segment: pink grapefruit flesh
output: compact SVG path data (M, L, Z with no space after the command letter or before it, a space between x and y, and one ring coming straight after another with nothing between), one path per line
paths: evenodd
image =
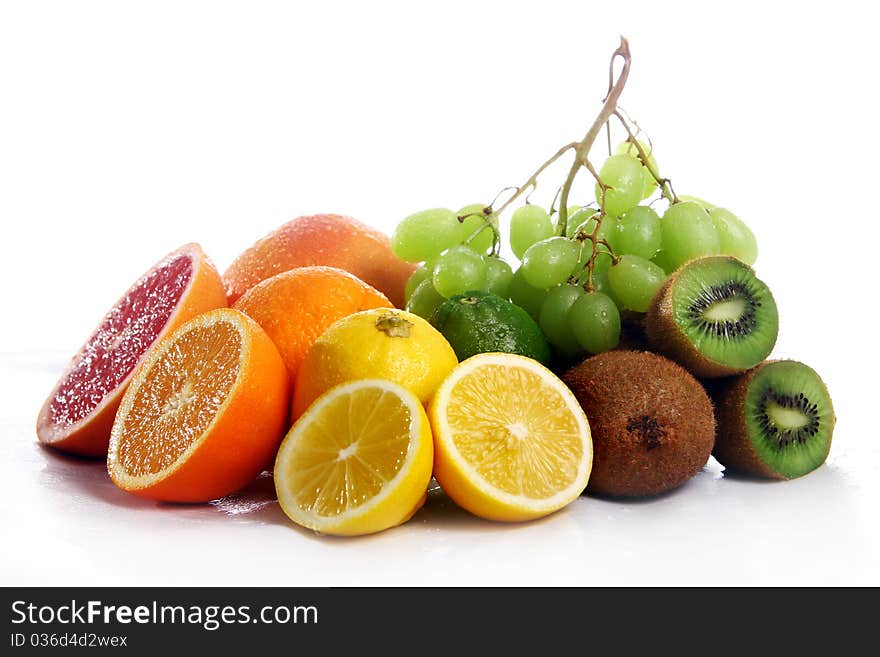
M97 328L72 360L44 404L37 421L37 434L40 442L73 453L98 456L106 453L113 419L131 375L149 350L159 339L198 314L226 305L225 291L220 276L197 244L189 244L168 255L139 279L107 313Z

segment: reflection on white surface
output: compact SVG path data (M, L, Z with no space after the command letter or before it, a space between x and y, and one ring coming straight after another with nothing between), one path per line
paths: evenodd
M67 456L36 446L32 419L63 360L41 357L3 356L5 405L2 413L3 441L0 450L7 539L2 542L2 584L118 584L349 585L484 584L509 585L708 584L878 584L877 472L874 445L860 452L839 434L829 464L803 479L790 482L769 482L726 476L714 461L684 487L656 499L627 501L583 497L564 510L540 521L513 525L493 523L469 515L434 487L424 508L406 525L374 536L350 539L323 537L290 524L276 503L270 474L265 473L243 491L206 505L163 504L137 498L116 489L101 462Z

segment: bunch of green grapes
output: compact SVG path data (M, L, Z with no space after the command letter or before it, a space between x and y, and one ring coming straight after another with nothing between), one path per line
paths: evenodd
M408 310L429 320L435 310L446 298L472 291L490 292L504 298L508 298L508 291L513 275L510 265L496 254L494 218L485 212L485 205L473 204L463 208L456 213L444 208L425 210L406 217L397 227L392 237L392 249L397 256L407 261L422 263L406 283L405 294Z
M565 230L548 210L528 203L515 210L510 219L509 246L521 263L516 272L496 254L494 232L480 206L468 206L455 214L448 210L429 210L409 216L398 226L391 243L396 255L413 262L424 262L407 284L407 309L427 318L447 297L472 290L489 291L509 299L532 314L559 355L564 358L614 349L620 340L621 311L644 314L668 275L686 261L704 255L727 254L753 265L757 255L757 243L749 228L730 211L691 197L675 198L661 217L650 204L661 192L656 179L657 165L649 146L639 143L654 174L645 166L634 143L625 142L601 165L594 206L568 208Z

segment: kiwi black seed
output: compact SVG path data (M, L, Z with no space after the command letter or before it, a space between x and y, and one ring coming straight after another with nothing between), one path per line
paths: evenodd
M679 365L654 353L642 351L611 351L590 358L569 370L563 378L583 407L590 425L594 448L593 468L586 491L604 495L636 497L655 495L678 487L702 469L711 454L715 433L713 410L708 396L699 382Z
M714 455L721 464L732 470L770 478L789 479L807 474L824 463L829 453L835 419L832 403L825 384L813 369L798 361L783 360L765 362L742 375L717 382L711 389L716 405L717 431Z
M690 261L669 277L654 299L645 319L646 332L651 345L658 351L683 365L696 376L709 378L733 375L754 367L768 356L774 347L778 332L778 313L776 304L768 287L756 277L751 267L735 258L727 256L709 256Z

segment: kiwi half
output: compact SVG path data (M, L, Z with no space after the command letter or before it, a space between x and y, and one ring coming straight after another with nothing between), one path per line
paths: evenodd
M678 487L702 469L708 460L714 443L715 427L712 405L706 392L697 380L679 365L659 355L642 351L611 351L586 359L562 376L584 409L590 425L594 448L593 465L587 491L604 495L633 497L655 495Z
M790 360L765 362L744 374L730 380L718 382L712 392L716 403L717 433L713 454L722 465L733 470L770 478L787 479L799 477L819 467L826 459L830 449L835 418L831 400L826 387L817 373L805 364Z
M727 256L709 256L690 261L669 277L654 299L645 319L645 326L648 339L654 348L680 363L697 376L709 378L732 375L754 367L768 356L774 347L778 333L778 313L776 304L768 287L756 277L752 268L735 258Z

